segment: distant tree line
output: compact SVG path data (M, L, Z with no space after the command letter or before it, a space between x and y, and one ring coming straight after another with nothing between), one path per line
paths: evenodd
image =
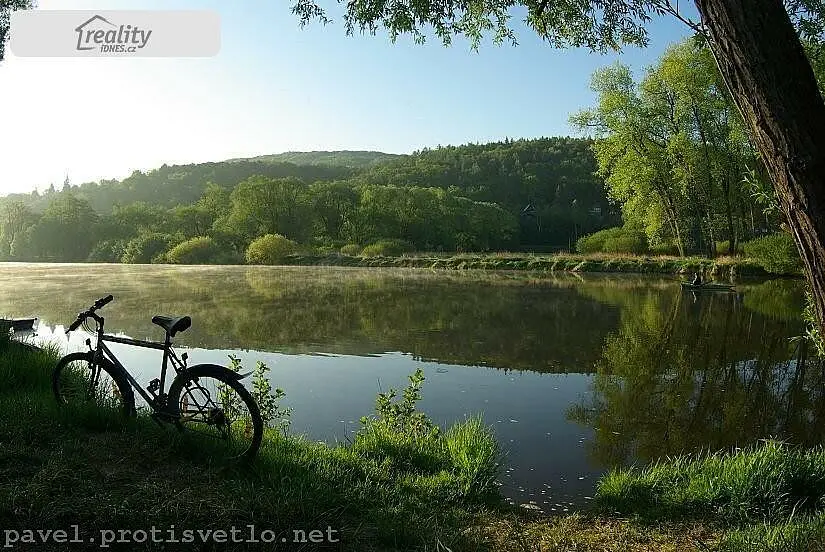
M565 137L426 149L407 156L378 156L372 163L367 152L358 152L357 167L351 166L352 156L343 156L341 166L331 162L328 152L317 164L298 165L277 160L247 160L164 167L144 173L137 171L122 181L111 180L72 186L67 179L60 190L51 187L43 193L16 194L0 199L0 258L7 260L78 261L142 263L159 262L233 263L253 259L272 259L270 251L360 251L371 243L375 252L403 250L442 251L483 251L528 248L569 248L582 235L619 223L619 212L607 199L589 141ZM251 258L248 253L249 246L258 239Z

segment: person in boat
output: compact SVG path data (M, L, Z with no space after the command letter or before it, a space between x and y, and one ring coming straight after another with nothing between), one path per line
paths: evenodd
M695 273L692 282L691 280L692 285L699 286L703 285L702 279L700 274L698 272L696 273Z

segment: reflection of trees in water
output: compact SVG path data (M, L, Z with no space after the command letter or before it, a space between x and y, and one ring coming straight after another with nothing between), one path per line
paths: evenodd
M158 336L158 330L149 323L152 313L187 314L193 317L193 327L176 340L181 344L219 349L243 348L270 351L369 354L397 351L440 362L553 372L592 372L605 335L617 325L620 310L569 290L578 280L567 277L534 278L513 274L497 275L475 272L433 272L418 270L352 270L333 268L201 267L117 266L96 267L76 265L30 269L27 286L14 297L0 285L0 312L18 315L37 315L52 323L68 324L78 312L104 293L113 293L117 299L103 313L111 330L119 330L136 337Z
M797 320L769 316L752 308L754 301L766 312L792 312L791 300L800 294L784 283L736 286L745 291L743 302L723 294L700 296L695 304L690 294L682 295L671 280L630 275L546 275L401 269L347 269L327 267L177 267L125 265L29 265L5 268L0 284L0 313L17 316L36 315L53 324L68 324L81 309L108 292L117 299L103 311L108 328L137 337L161 337L160 330L150 323L151 314L190 314L194 326L176 340L181 344L208 348L366 355L394 351L448 363L540 371L591 373L600 368L597 385L605 386L606 373L626 374L644 390L659 385L667 366L681 366L691 374L694 364L708 366L756 358L753 344L774 334L775 346L786 354L785 338ZM676 382L688 386L687 374Z
M770 435L805 444L822 442L824 432L825 394L825 366L787 338L801 333L802 326L797 317L767 316L753 309L734 294L704 294L695 296L674 290L670 293L625 295L619 329L606 339L595 379L593 399L576 404L568 413L571 419L598 429L590 450L595 460L609 467L707 448L714 450L745 445ZM771 306L762 304L763 312Z

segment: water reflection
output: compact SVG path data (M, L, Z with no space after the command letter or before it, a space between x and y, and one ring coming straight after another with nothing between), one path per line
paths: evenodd
M327 441L345 440L357 426L358 417L371 412L376 392L403 385L408 374L422 366L427 378L422 406L441 425L481 412L509 453L504 494L560 510L591 496L596 478L609 467L652 460L668 454L749 444L762 437L778 436L806 444L823 441L823 367L788 340L800 333L801 285L794 281L742 283L735 294L682 292L674 279L661 277L454 272L390 269L48 265L0 265L0 313L13 316L38 315L48 323L43 336L60 339L64 325L96 298L110 292L117 299L103 311L108 329L138 338L160 338L160 331L149 322L152 314L189 314L194 326L176 339L195 362L225 363L227 354L237 354L249 365L260 359L272 365L275 383L286 390L296 432ZM159 359L149 361L150 351L121 349L125 365L149 376ZM82 347L82 334L68 346Z
M211 349L251 349L274 352L361 355L400 351L428 361L544 372L588 372L598 358L600 338L618 322L618 310L574 293L558 282L572 285L574 278L531 279L504 275L388 269L225 267L174 267L111 265L95 269L87 265L25 265L5 267L0 285L0 312L35 314L49 320L71 322L78 311L104 293L113 293L117 301L106 309L107 326L137 337L151 337L158 332L148 321L153 313L188 313L193 319L192 328L178 338L182 344ZM592 328L598 335L582 331L581 327Z
M796 443L811 444L823 442L823 411L825 404L823 363L810 357L803 343L788 338L803 331L798 319L798 286L794 292L791 282L768 282L749 288L744 295L667 293L626 295L618 299L625 304L619 327L606 338L592 385L593 393L569 409L569 419L597 429L589 448L592 460L606 467L653 460L665 456L704 449L717 450L749 444L770 435Z

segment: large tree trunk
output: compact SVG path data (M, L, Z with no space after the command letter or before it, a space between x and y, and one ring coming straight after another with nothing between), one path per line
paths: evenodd
M781 0L694 0L711 39L711 47L722 75L749 130L753 143L762 156L774 185L779 202L800 252L815 301L815 307L821 329L825 334L825 105L820 94L812 69Z

